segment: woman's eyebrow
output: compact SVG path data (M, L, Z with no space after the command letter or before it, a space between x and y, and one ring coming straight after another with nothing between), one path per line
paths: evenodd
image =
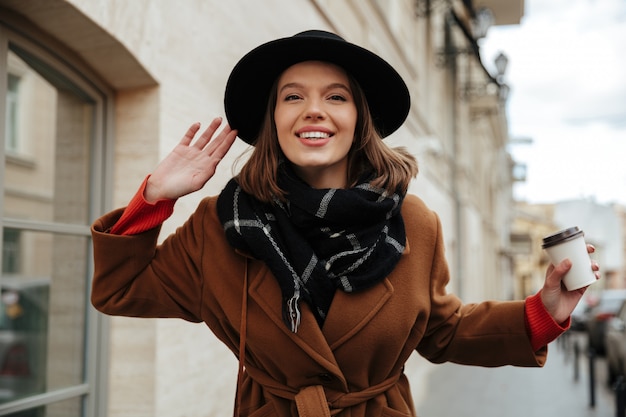
M324 91L330 90L335 88L339 88L351 93L351 92L350 88L346 85L342 83L332 83L324 87ZM292 82L284 85L280 88L279 93L288 88L299 88L301 89L306 87L302 84L297 82Z
M332 83L325 88L328 90L329 90L337 88L342 89L348 92L348 93L352 93L351 92L350 88L346 85L342 83Z
M279 91L280 92L288 88L303 88L303 85L299 83L293 82L292 83L288 83L282 86Z

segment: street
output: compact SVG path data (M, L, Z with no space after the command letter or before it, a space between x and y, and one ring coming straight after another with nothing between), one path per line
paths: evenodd
M616 417L616 395L607 384L605 358L599 357L593 361L595 370L595 406L591 407L590 359L586 352L586 342L584 334L572 333L550 344L547 364L542 368L518 368L514 367L484 368L446 364L434 366L425 379L428 384L416 406L418 417L555 417L559 416L578 417ZM575 378L575 347L577 342L580 349L578 357L578 378Z

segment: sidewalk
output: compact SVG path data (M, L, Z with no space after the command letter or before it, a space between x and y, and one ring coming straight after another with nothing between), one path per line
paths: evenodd
M423 379L429 385L424 389L420 400L416 402L417 415L420 417L614 417L616 413L614 392L607 386L604 358L598 358L595 362L596 383L595 388L595 407L590 408L590 393L589 360L584 351L584 342L580 335L573 334L568 347L556 342L550 344L548 359L544 368L517 368L508 366L500 368L484 368L445 364L431 368L428 375ZM579 378L575 381L573 345L578 336L581 353L579 357Z

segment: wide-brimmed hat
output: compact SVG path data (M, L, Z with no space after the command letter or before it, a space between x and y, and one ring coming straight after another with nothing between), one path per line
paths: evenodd
M230 126L238 131L238 136L247 143L253 144L259 134L271 89L275 81L285 69L297 63L312 60L326 61L342 67L358 82L366 97L375 126L382 137L386 137L398 129L406 119L410 108L410 98L407 86L396 70L381 57L332 33L318 30L310 30L288 37L268 42L257 47L244 56L235 66L230 75L226 85L224 101L226 117Z

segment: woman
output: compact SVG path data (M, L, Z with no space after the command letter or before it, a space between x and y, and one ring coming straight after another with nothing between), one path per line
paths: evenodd
M206 324L240 359L235 416L415 416L403 364L414 350L435 363L447 361L484 366L543 366L548 344L569 326L569 316L585 289L568 293L560 283L570 266L569 260L548 268L543 290L524 301L494 302L466 305L445 290L449 277L439 219L419 198L405 194L410 180L418 173L414 158L401 149L390 149L381 141L403 123L411 106L407 88L397 72L378 56L329 32L309 31L261 45L242 58L230 75L225 94L225 110L230 125L217 132L222 119L217 119L194 141L200 125L193 125L175 149L146 180L128 207L105 215L93 224L95 270L92 304L106 314L146 317L175 317ZM189 220L158 247L159 225L170 215L177 198L200 189L212 176L237 135L255 148L239 175L230 181L219 196L204 199Z

